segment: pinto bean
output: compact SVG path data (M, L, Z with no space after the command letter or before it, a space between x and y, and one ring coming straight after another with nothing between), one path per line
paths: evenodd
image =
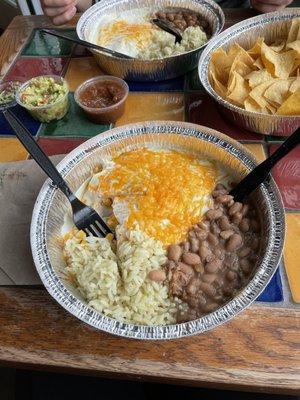
M251 242L250 245L253 250L257 250L259 246L259 239L256 237L254 237Z
M205 242L200 245L199 254L201 258L202 262L204 262L208 260L208 256L209 258L212 254L212 253L210 249L206 244L205 246Z
M201 229L197 231L196 232L196 237L202 241L206 239L208 235L208 232L202 229Z
M213 283L217 277L217 275L215 274L207 273L209 274L204 274L202 277L202 281L208 283Z
M207 221L202 221L198 224L199 228L200 228L204 230L208 230L209 228L209 222Z
M216 200L218 203L225 204L229 203L233 198L233 196L226 194L222 195L221 195L216 198Z
M240 253L238 253L241 258L246 257L251 253L251 248L249 247L244 247L238 252Z
M216 293L216 289L210 284L206 282L200 282L199 287L203 292L205 294L211 297L213 297Z
M173 244L169 246L168 251L168 257L170 260L177 261L179 260L182 254L182 249L179 245L175 244Z
M218 222L219 222L219 225L222 230L227 230L231 229L231 224L226 216L224 216L220 218Z
M237 213L241 211L242 210L243 204L239 202L235 202L230 208L228 212L229 215L232 216Z
M245 258L240 261L240 264L243 271L246 275L250 273L251 269L251 265L248 259Z
M253 231L257 233L258 231L259 233L259 225L257 221L253 219L250 221L250 224Z
M178 270L185 274L185 275L190 276L194 275L194 271L192 267L191 266L186 264L182 262L179 262L178 265Z
M199 249L199 239L195 238L191 238L190 241L190 248L193 253L198 253Z
M186 290L188 294L192 295L196 294L197 290L198 292L199 287L199 283L200 283L198 279L196 278L192 278L189 283Z
M200 263L201 261L201 260L198 254L193 253L189 252L183 254L182 258L184 262L185 263L189 265L196 265Z
M225 230L221 232L220 235L222 238L226 240L230 238L230 235L231 237L234 233L234 231L232 230Z
M201 273L201 274L204 273L204 267L202 263L200 263L198 264L193 266L195 271Z
M225 256L225 254L224 250L220 247L215 247L217 248L213 249L213 252L217 259L223 260Z
M245 218L243 218L240 223L239 225L239 229L243 232L244 232L244 233L249 231L250 227L249 219Z
M162 12L157 12L156 14L157 18L164 19L166 19L166 13Z
M236 225L238 226L242 219L242 214L240 213L235 213L232 218L232 222Z
M166 275L165 271L157 269L149 272L148 277L151 280L155 282L162 282L166 279Z
M212 233L217 236L219 235L221 230L220 229L218 225L214 220L212 223L211 221L211 233Z
M223 214L222 210L218 209L210 209L212 210L208 210L205 215L206 216L208 220L212 221L217 219L221 217Z
M221 195L225 195L229 193L225 190L227 189L217 189L212 192L212 197L216 198Z
M172 13L167 13L166 16L169 21L173 22L175 18L175 15Z
M231 270L227 272L226 277L229 281L233 281L237 279L238 276L237 273L234 271Z
M208 312L212 312L216 310L219 306L217 303L208 303L206 306L205 304L204 311L210 313Z
M208 273L216 273L218 271L222 264L222 261L218 259L214 259L206 264L205 269Z
M248 204L244 204L242 208L241 212L243 216L246 216L249 210L250 206Z
M190 248L190 243L188 241L184 241L183 243L182 241L182 245L183 253L189 252Z
M215 235L210 232L209 232L207 237L207 241L213 246L219 245L217 244L219 243L218 239Z
M242 245L243 241L242 236L236 233L231 236L226 244L226 250L230 252L232 252L236 250Z

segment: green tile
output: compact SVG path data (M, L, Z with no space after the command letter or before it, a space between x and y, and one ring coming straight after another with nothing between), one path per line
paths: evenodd
M68 112L66 116L62 119L58 121L54 121L47 124L42 124L39 134L39 136L58 137L92 137L109 129L109 125L103 125L95 124L89 121L84 113L76 103L75 104L73 93L70 93L69 97L70 103L70 107Z
M74 46L72 42L49 35L45 34L42 34L39 30L35 30L33 35L25 48L22 53L22 55L31 56L66 56L70 55ZM74 29L70 30L56 30L67 36L73 37L77 35Z
M194 70L190 72L185 75L185 91L200 91L204 90L204 89L200 81L198 74L198 69L194 69Z

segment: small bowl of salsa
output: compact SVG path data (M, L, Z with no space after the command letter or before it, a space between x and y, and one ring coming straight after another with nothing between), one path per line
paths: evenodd
M75 100L79 106L83 109L89 119L95 123L114 123L123 115L126 101L129 91L127 83L123 80L119 78L111 76L100 76L93 78L86 81L77 88L74 95Z

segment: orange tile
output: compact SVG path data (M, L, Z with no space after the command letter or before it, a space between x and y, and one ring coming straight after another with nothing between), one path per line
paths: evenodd
M117 121L116 126L120 126L129 123L139 122L151 120L163 120L184 121L184 95L180 93L130 93L126 102L124 115Z
M3 162L18 161L27 159L28 153L21 143L18 140L14 138L0 138L0 162Z
M248 144L243 144L256 158L259 162L263 162L261 161L265 160L266 156L263 145L261 144L252 143L250 144L246 143Z
M103 75L103 73L93 57L82 57L78 58L72 58L68 66L67 72L65 77L70 87L70 91L74 92L80 84L86 80L99 75Z
M286 216L287 230L285 246L284 252L284 256L285 266L292 294L293 299L296 303L300 303L300 270L299 266L300 254L299 238L300 232L300 214L292 213L287 213Z

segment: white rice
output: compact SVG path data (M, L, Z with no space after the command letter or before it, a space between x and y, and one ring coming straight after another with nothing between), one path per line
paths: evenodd
M115 254L108 240L94 237L83 238L78 235L73 236L65 241L64 252L68 271L75 280L78 288L91 307L100 312L119 321L141 325L162 325L175 323L178 310L186 310L186 305L176 298L170 298L168 294L168 287L164 284L151 281L148 277L149 272L154 269L159 269L166 260L166 252L160 242L146 235L140 231L127 231L119 229L117 235L117 249Z

